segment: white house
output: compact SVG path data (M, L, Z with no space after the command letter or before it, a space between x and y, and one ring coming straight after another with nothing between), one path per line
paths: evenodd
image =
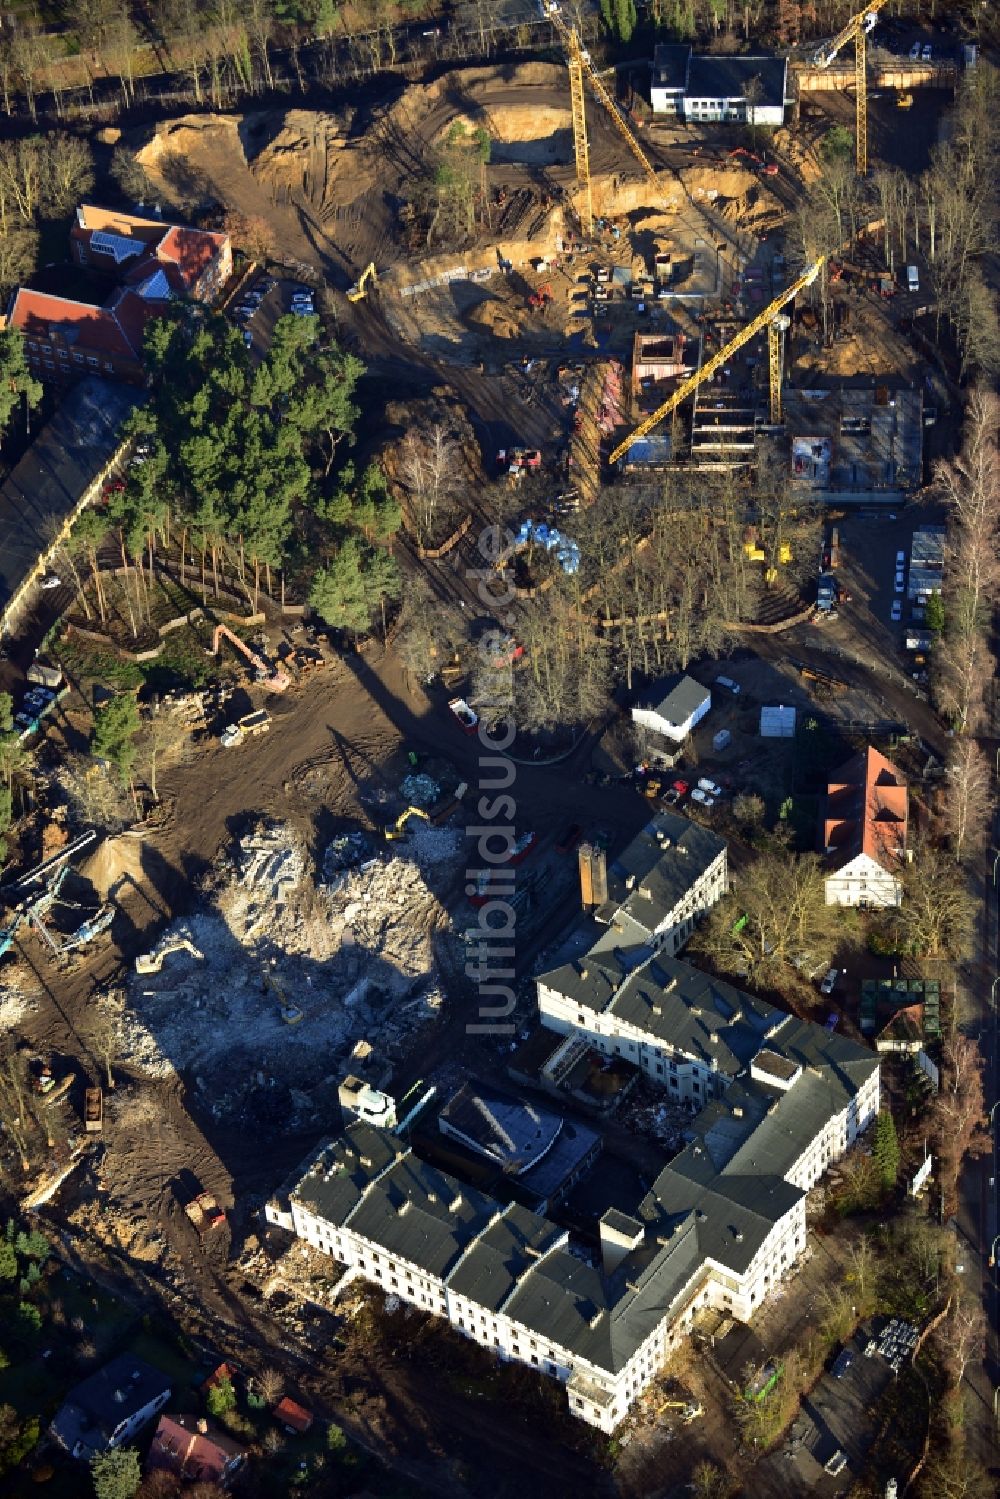
M666 44L655 47L651 83L651 103L654 113L677 114L680 118L695 123L703 121L751 124L774 127L784 124L787 103L787 59L768 56L697 56L690 47Z
M122 1354L80 1383L71 1391L53 1419L50 1429L51 1435L71 1456L87 1461L96 1455L126 1443L164 1407L171 1395L170 1381L160 1370L129 1354Z
M676 745L682 743L711 708L711 690L684 673L671 678L644 693L632 708L632 719L636 724L650 732L664 737Z
M907 857L908 801L907 783L899 770L877 751L869 747L835 772L829 783L823 837L829 872L825 880L826 904L875 907L898 906L902 898L901 872Z

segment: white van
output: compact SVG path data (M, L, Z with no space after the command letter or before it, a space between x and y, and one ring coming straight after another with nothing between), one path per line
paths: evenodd
M906 268L907 287L909 291L915 293L920 291L918 270L915 265L908 265Z

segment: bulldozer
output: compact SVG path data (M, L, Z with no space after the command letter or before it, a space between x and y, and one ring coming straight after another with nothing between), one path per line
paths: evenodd
M377 283L378 279L375 263L369 263L357 281L348 290L346 294L349 301L355 303L364 299L367 294L367 285L370 280Z

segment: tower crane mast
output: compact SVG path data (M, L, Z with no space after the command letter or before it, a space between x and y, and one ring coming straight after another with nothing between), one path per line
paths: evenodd
M719 351L686 380L682 382L664 403L640 423L610 454L609 463L613 465L626 453L633 443L649 434L667 416L695 391L758 333L770 328L785 306L816 279L825 261L826 256L820 256L764 310L748 323Z
M874 27L879 13L888 0L870 0L863 9L853 17L831 41L818 49L813 58L814 66L821 69L829 67L844 46L853 39L855 44L856 122L856 171L863 176L867 171L867 37Z
M653 187L660 190L654 167L625 120L620 109L591 64L589 53L582 44L576 27L568 23L562 14L558 0L541 0L542 9L560 37L566 53L570 80L571 106L577 181L585 194L581 219L586 235L593 232L593 214L583 82L585 78L596 99L603 107L646 174Z

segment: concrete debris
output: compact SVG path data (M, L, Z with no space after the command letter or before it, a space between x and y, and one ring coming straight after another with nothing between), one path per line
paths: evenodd
M436 967L436 944L454 942L446 912L426 882L425 870L462 855L457 831L424 827L390 856L387 851L325 879L331 865L364 857L372 843L356 833L334 841L323 857L323 880L316 882L303 840L290 829L270 825L241 840L232 858L220 861L220 879L205 906L166 932L156 950L177 952L162 971L133 976L123 1017L123 1063L155 1078L183 1071L215 1118L270 1123L283 1128L305 1127L336 1105L336 1080L350 1069L352 1049L365 1037L380 1059L403 1057L417 1028L433 1020L443 1004L443 983ZM290 1026L281 1019L285 1004L301 1011L301 1022ZM204 963L195 962L192 949L204 955Z
M435 804L441 797L441 787L431 776L421 773L405 777L400 785L401 795L407 804L427 808Z
M322 875L324 883L339 885L343 883L343 875L349 870L366 862L374 854L374 845L368 834L359 831L340 835L331 840L324 853L322 861Z
M15 980L6 975L0 989L0 1035L11 1030L28 1014L37 1009L37 1001L26 995L19 989Z

